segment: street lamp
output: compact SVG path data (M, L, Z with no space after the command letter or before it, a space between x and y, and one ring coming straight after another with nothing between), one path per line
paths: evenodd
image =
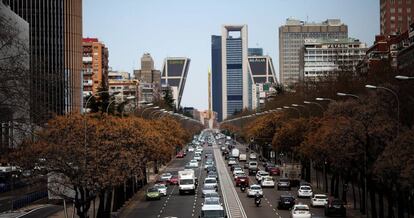
M110 105L116 101L117 100L112 100L108 105L106 109L106 113L109 114L109 109ZM129 100L132 100L136 98L135 96L129 96L125 99L127 100L123 102L125 102Z
M324 110L325 110L322 105L316 102L306 101L304 101L304 104L313 104L318 106L321 110L321 114L323 115Z
M359 100L361 100L359 96L352 94L345 93L339 92L337 92L337 96L346 97L346 96L355 98Z
M156 110L152 112L151 111L150 118L153 119L154 119L154 117L157 113L161 113L165 111L165 109L159 109L161 110Z
M397 123L398 121L397 126L397 136L399 135L400 117L400 103L398 95L392 90L388 88L380 86L369 85L365 85L366 88L371 89L382 89L387 91L393 94L395 97L397 101Z
M317 98L315 98L315 100L320 101L326 101L335 102L335 100L329 98L325 98L319 97Z
M292 104L293 107L299 107L304 108L308 115L309 118L310 116L310 110L309 112L308 108L303 105L296 104Z
M151 104L147 104L146 106L143 110L140 115L140 117L143 117L144 113L147 109L156 109L160 108L157 106L153 106L153 103L149 103Z
M399 75L395 76L395 79L402 80L413 80L414 78L414 77Z

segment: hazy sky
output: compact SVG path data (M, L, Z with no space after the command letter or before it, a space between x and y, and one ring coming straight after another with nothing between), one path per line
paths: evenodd
M84 0L83 17L83 27L84 37L96 37L103 41L109 49L109 65L115 70L127 71L131 73L133 69L140 69L140 59L144 52L151 53L157 69L161 69L164 58L168 56L185 56L191 58L191 63L183 96L182 106L192 106L202 110L208 108L207 93L207 74L208 68L211 64L211 35L221 35L221 24L248 24L248 39L249 47L262 47L265 54L272 56L277 74L279 70L278 53L278 27L285 23L286 18L293 17L298 19L319 22L331 18L339 18L348 25L350 37L357 38L371 46L375 36L379 31L379 0L144 0Z

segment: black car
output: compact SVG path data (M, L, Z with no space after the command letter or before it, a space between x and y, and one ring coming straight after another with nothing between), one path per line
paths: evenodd
M325 216L333 216L346 217L346 209L342 200L338 199L329 199L327 204L325 206Z
M292 208L295 204L295 198L293 196L287 195L281 195L278 201L278 209L288 209Z
M291 189L291 187L290 180L286 178L280 178L277 183L277 190L284 189L292 190Z

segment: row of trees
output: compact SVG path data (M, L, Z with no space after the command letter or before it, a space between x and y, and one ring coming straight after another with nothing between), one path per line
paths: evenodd
M54 194L75 202L79 217L86 217L92 201L98 196L100 202L97 217L108 217L112 211L120 206L117 200L124 201L125 195L121 190L126 187L137 187L135 183L146 179L146 164L153 161L162 164L168 162L173 156L177 148L181 148L200 127L194 125L189 132L182 128L181 124L172 118L166 117L156 120L150 120L134 117L121 118L102 114L93 114L88 116L77 115L59 116L49 121L47 125L38 135L36 141L28 140L13 155L9 156L8 163L13 163L25 169L35 169L40 167L46 169L49 174L57 177L61 187L65 187L65 191ZM49 191L56 192L57 188ZM71 195L67 197L68 190Z
M387 70L376 73L375 77L368 76L344 76L337 78L328 78L317 83L308 83L296 88L296 92L285 92L275 97L274 101L268 102L266 110L302 103L302 107L287 109L239 120L221 125L222 129L242 135L246 141L252 138L264 148L267 144L271 144L273 150L277 153L283 153L302 163L304 167L304 179L310 181L310 174L311 168L331 174L330 181L330 190L324 190L336 197L341 197L346 201L346 188L340 188L339 184L354 184L361 189L358 196L353 189L354 202L360 202L359 209L364 213L367 207L366 200L370 202L370 216L375 217L394 217L396 207L398 217L413 213L414 203L414 144L413 115L412 111L413 103L409 100L414 96L414 92L408 82L396 81L393 77L398 73ZM394 96L385 91L370 92L364 88L365 84L377 84L395 90L400 99L401 123L397 116L397 102ZM324 110L315 104L303 105L303 101L312 101L317 97L324 97L332 99L324 103L320 102ZM335 95L338 91L356 94L359 98L341 99ZM365 199L365 187L367 187L369 199ZM325 184L329 183L327 174L324 175Z

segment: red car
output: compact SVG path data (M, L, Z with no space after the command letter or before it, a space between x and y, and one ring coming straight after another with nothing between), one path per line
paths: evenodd
M169 181L170 184L173 185L178 185L178 176L172 176L170 180Z
M277 167L272 167L270 168L269 169L269 173L271 176L275 175L279 176L280 174L280 169Z
M239 176L238 178L237 176L236 183L236 187L242 185L240 184L245 183L246 187L250 186L249 185L249 178L246 176Z
M176 158L184 158L184 153L183 152L179 152L176 156Z

